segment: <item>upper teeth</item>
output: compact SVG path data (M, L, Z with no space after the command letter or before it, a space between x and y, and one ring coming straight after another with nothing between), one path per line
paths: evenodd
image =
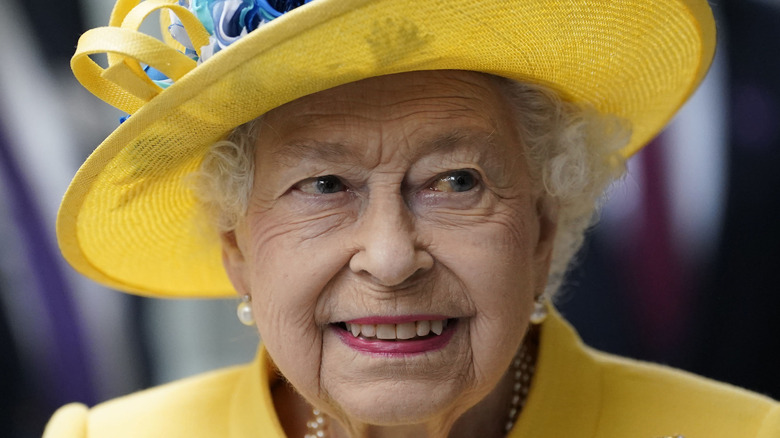
M432 332L439 336L447 326L447 320L425 320L398 324L363 324L345 323L347 330L352 333L354 337L362 336L369 338L376 338L386 340L400 339L402 340L414 338L416 336L427 336Z

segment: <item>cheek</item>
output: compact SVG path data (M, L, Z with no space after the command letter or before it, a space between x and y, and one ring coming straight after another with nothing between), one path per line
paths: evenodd
M280 215L258 215L252 219L244 244L249 283L258 330L269 353L280 370L291 383L305 394L315 394L318 389L318 374L322 348L322 326L327 322L322 315L318 315L318 303L329 282L348 263L349 255L341 248L339 240L328 234L310 235L311 229L304 223L296 223Z
M495 355L516 350L527 328L535 290L535 265L533 261L535 234L529 220L530 214L507 209L507 214L496 214L488 221L462 229L447 229L437 230L434 240L437 260L455 275L464 287L475 313L469 324L470 336L475 359L496 360Z
M250 270L249 283L253 298L267 304L260 311L274 327L293 327L289 330L297 331L313 327L326 322L314 317L319 298L328 283L348 262L349 254L340 248L340 242L331 236L301 239L301 231L286 225L275 228L278 233L267 234L259 230L253 242L252 256L246 260Z
M341 240L337 238L340 230L348 226L353 222L353 218L345 212L330 212L321 214L314 217L302 215L295 211L277 205L272 209L259 213L249 213L247 222L249 229L244 247L244 253L249 254L248 265L251 272L250 278L255 288L273 295L277 294L280 288L292 291L284 294L286 299L295 300L304 299L299 294L311 295L311 289L327 279L334 269L339 269L346 264L345 254L341 247Z
M534 268L533 257L535 249L536 233L531 225L531 216L526 210L516 209L504 209L504 212L498 212L483 220L461 227L432 227L431 235L432 251L438 261L446 266L457 276L467 284L477 287L481 284L490 284L498 289L519 291L533 278L529 275Z

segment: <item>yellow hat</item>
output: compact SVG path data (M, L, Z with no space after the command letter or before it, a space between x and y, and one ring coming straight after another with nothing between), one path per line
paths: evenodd
M374 76L418 70L453 69L478 71L549 86L571 101L589 103L599 110L630 120L634 135L622 153L629 157L659 132L704 77L715 50L715 25L707 0L314 0L267 23L267 0L254 0L266 10L252 19L263 25L228 44L219 43L220 24L201 7L222 7L223 1L118 0L108 27L93 29L83 34L72 62L74 72L85 87L108 102L131 114L92 154L77 173L62 202L56 227L63 256L81 273L110 287L143 295L170 297L226 297L235 294L221 265L221 252L216 231L205 228L186 176L197 169L208 147L235 127L285 103L312 93ZM148 13L161 9L174 12L178 20L163 12L164 42L136 31ZM109 65L105 70L92 61L89 54L108 53ZM169 80L153 81L144 65L150 65ZM179 32L179 38L170 37L168 28Z

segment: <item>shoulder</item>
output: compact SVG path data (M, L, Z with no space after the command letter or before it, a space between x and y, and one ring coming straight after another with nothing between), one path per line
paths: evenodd
M90 409L80 404L70 404L59 409L50 420L44 433L44 438L91 437L107 437L178 436L196 437L225 436L228 429L230 401L240 380L246 373L247 366L237 366L200 375L135 393L100 404ZM176 431L167 430L176 425Z
M541 329L539 354L533 383L526 406L518 424L518 436L554 436L606 438L628 437L653 438L679 435L688 438L780 438L780 404L768 397L665 366L619 357L592 349L584 345L572 327L553 309Z
M668 428L676 428L674 432L685 436L728 437L780 437L780 404L768 397L733 386L665 366L628 359L590 350L590 355L599 366L602 391L601 428L610 428L610 423L615 425L617 436L644 423L653 424L655 428L662 424L668 424Z

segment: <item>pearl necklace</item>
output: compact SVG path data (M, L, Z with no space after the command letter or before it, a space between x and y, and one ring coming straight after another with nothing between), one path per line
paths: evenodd
M523 343L513 361L514 376L513 393L511 401L511 406L508 414L508 418L504 431L508 434L514 426L518 416L525 405L529 393L531 380L535 371L535 363L533 355L529 353L525 343Z
M529 353L524 342L520 348L512 363L513 373L513 388L511 401L506 423L504 427L505 433L509 433L514 426L518 416L525 404L528 396L531 380L535 371L535 365L533 355ZM315 408L312 411L312 417L307 423L307 431L303 438L327 438L328 423L322 412Z
M312 411L313 418L307 423L307 432L304 436L304 438L325 438L327 437L326 433L328 425L321 411L315 408Z

